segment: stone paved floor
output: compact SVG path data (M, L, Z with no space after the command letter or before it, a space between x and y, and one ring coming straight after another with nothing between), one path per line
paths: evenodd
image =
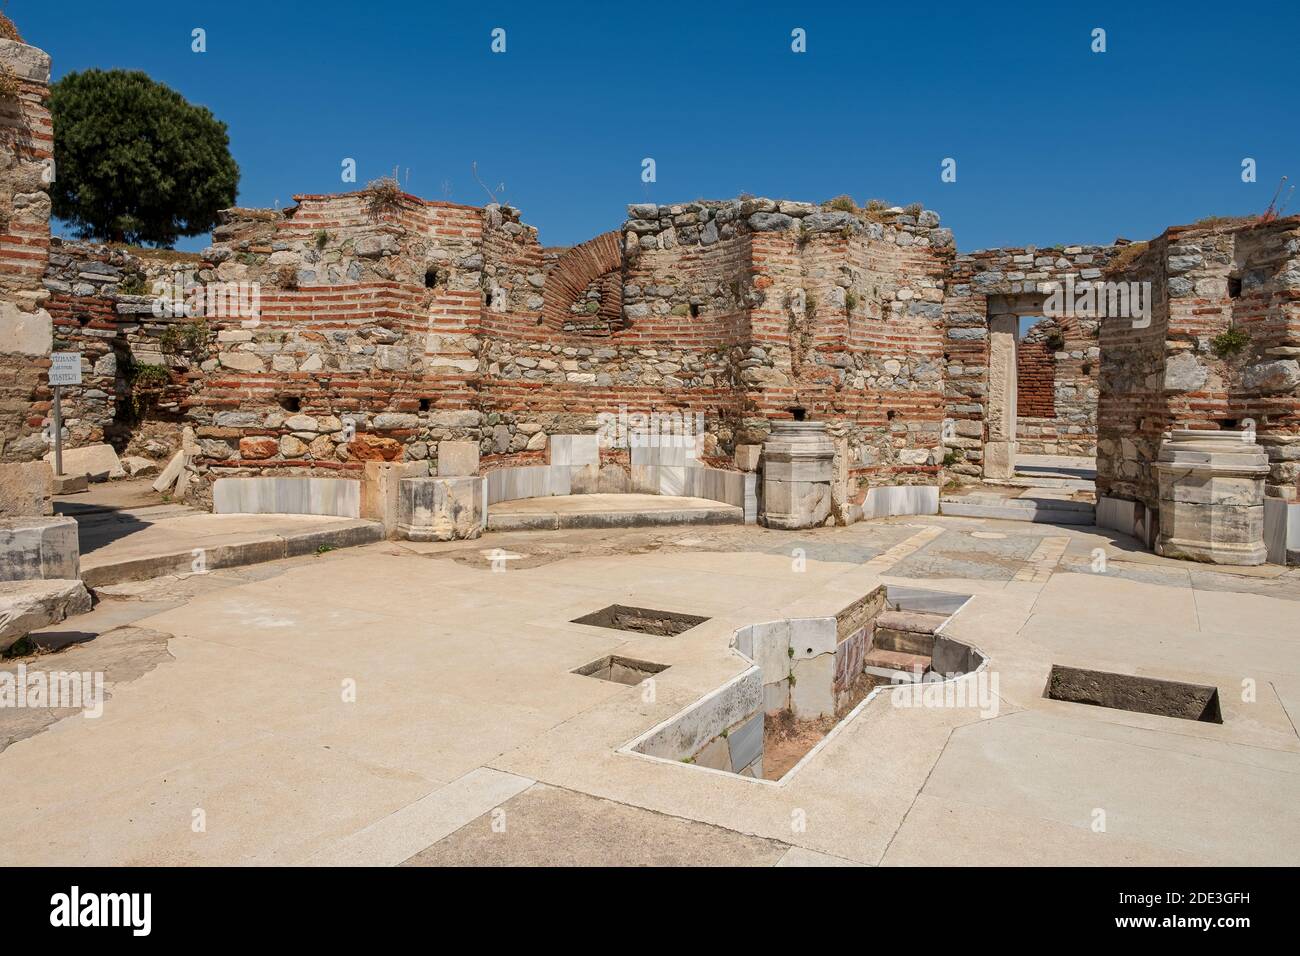
M1294 722L1300 711L1300 569L1261 568L1233 572L1162 559L1107 531L929 516L793 534L734 526L497 534L449 545L388 542L230 571L172 576L102 589L96 609L36 636L50 652L0 666L104 672L109 697L98 719L69 710L0 710L0 864L63 863L682 863L783 866L936 863L1190 863L1295 865L1300 859L1300 741ZM998 682L993 710L905 708L874 698L817 756L780 785L630 757L617 748L722 684L744 666L727 647L732 629L800 602L839 599L872 581L974 595L946 630L985 651ZM1042 690L1053 662L1218 685L1225 723L1212 725L1045 700ZM710 621L671 639L639 636L569 623L577 616L614 602L704 614ZM650 704L635 689L575 675L573 668L611 652L667 663Z

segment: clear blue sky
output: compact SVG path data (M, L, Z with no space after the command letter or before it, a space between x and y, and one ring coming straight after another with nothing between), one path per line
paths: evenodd
M1300 184L1300 127L1295 70L1300 42L1300 2L1019 3L832 3L634 2L581 5L337 0L203 3L88 0L9 0L5 8L28 39L52 53L55 77L88 67L142 69L226 121L241 174L238 203L251 206L287 205L294 193L339 191L341 159L356 158L359 185L399 167L411 193L478 204L488 199L470 175L472 161L552 246L575 243L621 223L627 202L725 198L741 193L818 200L842 193L934 208L955 231L960 249L1147 238L1173 223L1264 210L1281 174ZM494 56L488 48L493 27L507 30L507 53ZM1241 182L1242 158L1258 161L1258 183ZM1090 52L1092 28L1107 30L1107 53ZM191 29L207 30L207 53L191 53ZM807 53L791 53L791 29L807 30ZM944 157L957 159L957 182L939 181ZM656 159L657 183L641 183L642 158Z

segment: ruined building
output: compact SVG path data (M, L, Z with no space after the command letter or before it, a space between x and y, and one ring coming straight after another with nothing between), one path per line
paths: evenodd
M710 470L743 476L763 467L755 452L779 421L823 422L832 445L827 521L846 523L880 515L936 512L945 482L1007 479L1018 452L1097 456L1098 521L1157 544L1162 496L1157 466L1163 440L1183 429L1229 432L1262 451L1264 502L1240 500L1221 482L1204 484L1204 504L1242 509L1237 523L1267 525L1270 561L1300 550L1300 219L1212 221L1170 229L1150 242L957 252L952 234L929 209L749 198L630 206L622 226L571 248L545 248L515 208L426 201L385 182L354 193L300 196L285 210L229 209L201 256L49 239L49 201L40 178L52 144L44 98L49 59L21 44L0 40L20 83L0 104L0 461L26 461L45 455L50 394L44 375L51 349L81 351L84 383L64 396L68 444L104 443L163 461L192 434L190 499L209 502L217 478L263 476L363 477L367 461L427 462L435 475L440 441L476 442L491 501L507 495L618 491L693 492L666 469L647 476L632 449L605 442L582 476L507 471L556 464L554 436L594 435L604 414L677 413L704 426L692 459ZM1112 288L1081 308L1060 293L1103 283L1135 289L1133 302L1119 302ZM723 501L757 488L718 477ZM1046 318L1021 339L1021 316Z

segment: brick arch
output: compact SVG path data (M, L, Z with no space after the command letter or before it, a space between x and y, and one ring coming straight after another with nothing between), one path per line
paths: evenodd
M543 291L543 323L560 330L571 316L570 309L593 281L622 270L623 262L619 231L615 230L604 233L573 247L561 255L547 276ZM621 283L609 281L602 284L601 315L608 315L616 302L618 311L608 317L612 324L621 313ZM617 295L611 295L617 285Z

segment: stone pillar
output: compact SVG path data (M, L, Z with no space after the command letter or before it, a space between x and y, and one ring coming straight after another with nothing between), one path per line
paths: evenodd
M998 314L989 316L988 394L986 400L986 417L987 433L983 452L984 478L1011 478L1015 469L1017 410L1017 377L1016 348L1019 318L1013 314Z
M1266 452L1244 432L1220 432L1197 430L1176 430L1162 443L1155 467L1159 489L1159 530L1155 550L1160 555L1227 565L1259 565L1267 560L1264 539L1264 480L1269 468Z
M778 421L773 423L771 434L763 444L762 457L763 478L762 523L770 528L799 529L823 525L831 513L833 469L835 448L823 422Z
M484 530L487 504L486 479L475 477L456 477L452 478L408 478L400 481L398 535L414 541L442 541L477 538Z

